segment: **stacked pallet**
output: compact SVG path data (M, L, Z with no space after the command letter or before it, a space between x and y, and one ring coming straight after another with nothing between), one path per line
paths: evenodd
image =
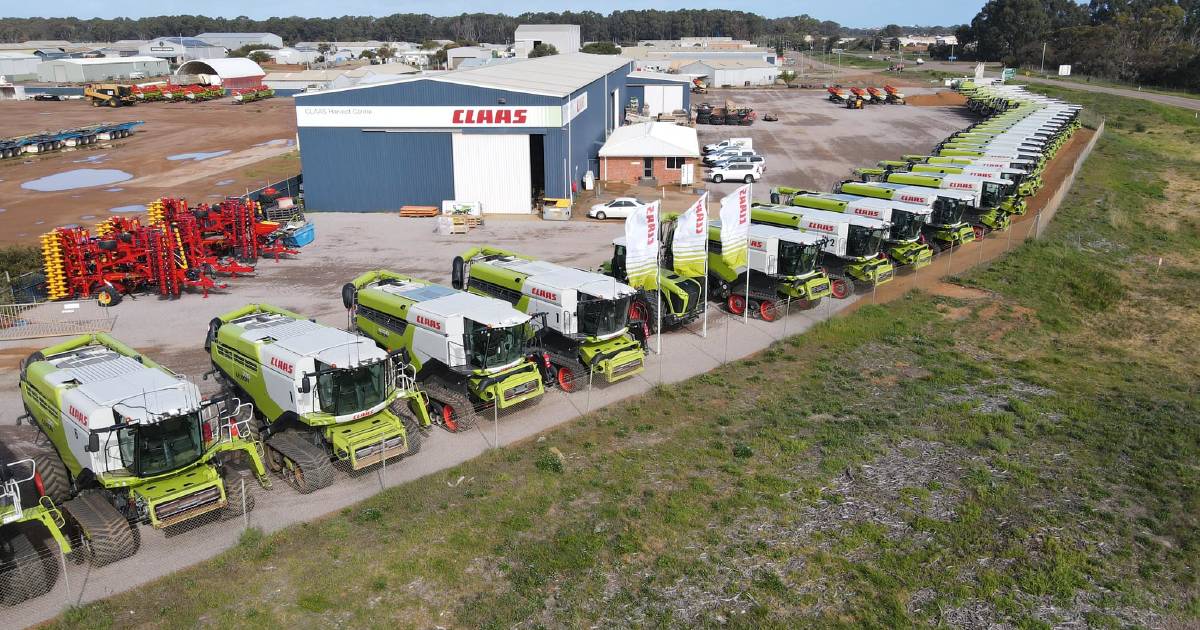
M403 218L430 218L439 216L441 213L440 209L434 206L402 206L400 210L399 216Z

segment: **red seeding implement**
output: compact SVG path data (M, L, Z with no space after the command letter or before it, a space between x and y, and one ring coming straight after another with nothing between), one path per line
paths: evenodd
M219 274L233 277L254 272L252 264L261 257L299 254L298 250L285 245L280 223L262 220L258 203L232 199L210 207L205 203L190 209L184 199L160 199L148 207L148 225L143 225L138 218L112 217L97 226L95 235L78 226L60 227L42 236L42 247L49 298L53 300L96 297L101 306L111 306L119 303L124 295L144 291L172 299L179 297L185 288L202 291L206 298L210 289L228 287L213 278Z
M233 98L235 103L242 104L272 98L275 92L270 88L264 85L260 85L252 88L233 90Z

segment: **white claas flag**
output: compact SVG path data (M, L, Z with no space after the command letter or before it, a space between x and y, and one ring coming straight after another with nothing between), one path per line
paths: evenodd
M747 264L750 217L750 184L745 184L721 200L720 223L721 257L730 268L736 270L743 267Z
M626 257L626 271L629 285L640 288L651 285L657 273L659 246L659 202L656 201L630 214L625 223Z
M672 247L675 273L685 277L703 277L706 272L708 221L708 214L706 204L708 192L706 192L686 211L679 218L674 233Z

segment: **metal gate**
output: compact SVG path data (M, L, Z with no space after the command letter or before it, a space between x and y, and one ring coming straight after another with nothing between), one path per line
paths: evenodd
M112 331L117 317L110 309L99 306L94 300L80 301L40 302L0 305L0 340L12 340L75 335Z

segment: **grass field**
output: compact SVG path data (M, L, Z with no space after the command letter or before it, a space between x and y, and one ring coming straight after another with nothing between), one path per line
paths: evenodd
M249 531L238 548L147 587L68 611L54 623L61 627L559 627L673 625L767 627L943 625L1045 627L1069 621L1102 627L1200 624L1200 466L1200 371L1193 355L1200 335L1200 187L1200 127L1188 113L1140 101L1054 90L1105 115L1110 125L1046 236L963 278L954 298L919 293L886 307L866 307L744 361L595 413L527 444L506 448L444 473L384 493L329 518L268 535Z

